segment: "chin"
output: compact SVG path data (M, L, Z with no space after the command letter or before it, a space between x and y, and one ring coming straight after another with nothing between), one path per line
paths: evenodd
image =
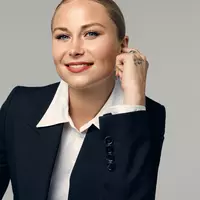
M98 72L89 73L77 74L70 74L62 71L58 71L58 73L62 80L66 82L71 88L80 90L92 88L101 87L101 85L105 82L109 82L111 79L113 75L112 71L110 72L102 73L102 74Z
M75 77L66 78L62 78L71 88L80 90L90 88L95 85L95 83L96 81L90 79L92 78L77 76L78 77L73 76Z

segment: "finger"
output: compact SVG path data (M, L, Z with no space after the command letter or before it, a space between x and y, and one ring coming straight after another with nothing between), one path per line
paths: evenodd
M123 53L119 54L116 58L116 65L120 67L125 64L125 62L129 61L130 59L132 60L136 59L141 60L142 60L142 56L138 53ZM129 59L127 59L128 57Z
M116 57L116 65L115 63L116 69L115 67L116 72L116 76L120 76L121 73L119 72L123 72L123 68L125 57L124 59L124 55L121 55L124 53L120 54Z
M116 58L116 70L122 72L123 72L123 70L125 62L127 62L127 56L131 58L132 60L132 55L128 55L127 53L123 53L119 54Z
M139 53L133 53L135 54L131 53L127 54L128 53L123 53L119 54L116 58L116 70L118 74L119 70L121 72L123 72L124 68L125 61L126 62L130 60L134 61L134 63L137 67L138 64L142 64L143 61L142 58ZM127 59L128 58L130 59Z
M122 53L118 55L117 54L116 61L116 66L120 67L121 68L124 64L126 61L127 55L128 54Z
M131 53L131 50L133 54L138 55L144 60L146 60L146 56L141 53L138 49L132 48L122 48L122 52L125 53Z
M134 49L129 50L131 49L127 50L129 49L125 49L123 50L129 53L126 53L132 55L132 56L135 62L137 59L141 64L144 60L145 62L146 57L143 55L136 49L132 50Z
M134 61L134 63L136 66L141 65L145 64L144 63L143 57L140 55L142 54L140 54L136 52L137 53L132 53L132 57ZM131 54L131 53L130 52L130 54Z
M125 53L130 53L130 51L134 51L140 54L141 53L138 49L132 48L128 48L124 47L123 49L122 47L122 52Z

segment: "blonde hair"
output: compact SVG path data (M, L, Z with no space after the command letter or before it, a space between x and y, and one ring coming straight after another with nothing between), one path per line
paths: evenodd
M120 42L121 41L124 39L126 33L126 29L124 17L120 9L116 3L112 0L91 0L89 1L94 1L102 5L106 8L107 11L109 16L114 23L115 23L117 31L117 35ZM57 11L60 7L63 4L73 0L62 0L56 8L53 16L51 22L51 32L53 29L53 22Z

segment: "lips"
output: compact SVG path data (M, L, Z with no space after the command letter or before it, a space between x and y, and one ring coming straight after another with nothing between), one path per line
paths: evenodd
M88 66L91 66L91 64L83 64L79 65L67 65L67 67L76 68L80 68Z
M94 64L91 62L71 62L66 64L67 67L76 68L81 68L86 66L90 66Z
M88 62L69 62L71 63L67 63L66 66L69 71L75 73L79 73L84 71L90 68L93 64L94 63Z

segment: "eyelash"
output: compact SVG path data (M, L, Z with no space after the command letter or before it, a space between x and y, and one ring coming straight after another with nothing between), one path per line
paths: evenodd
M89 33L95 33L95 37L99 36L101 34L96 31L89 31L85 34L87 35Z
M56 37L57 40L61 40L61 38L66 36L68 35L62 34L61 34L57 36Z
M100 35L101 34L96 31L89 31L84 35L90 34L88 33L92 33L96 35L94 36L90 36L92 37L96 37ZM64 37L68 37L68 35L63 34L59 34L61 35L56 36L56 39L61 40L63 36Z

